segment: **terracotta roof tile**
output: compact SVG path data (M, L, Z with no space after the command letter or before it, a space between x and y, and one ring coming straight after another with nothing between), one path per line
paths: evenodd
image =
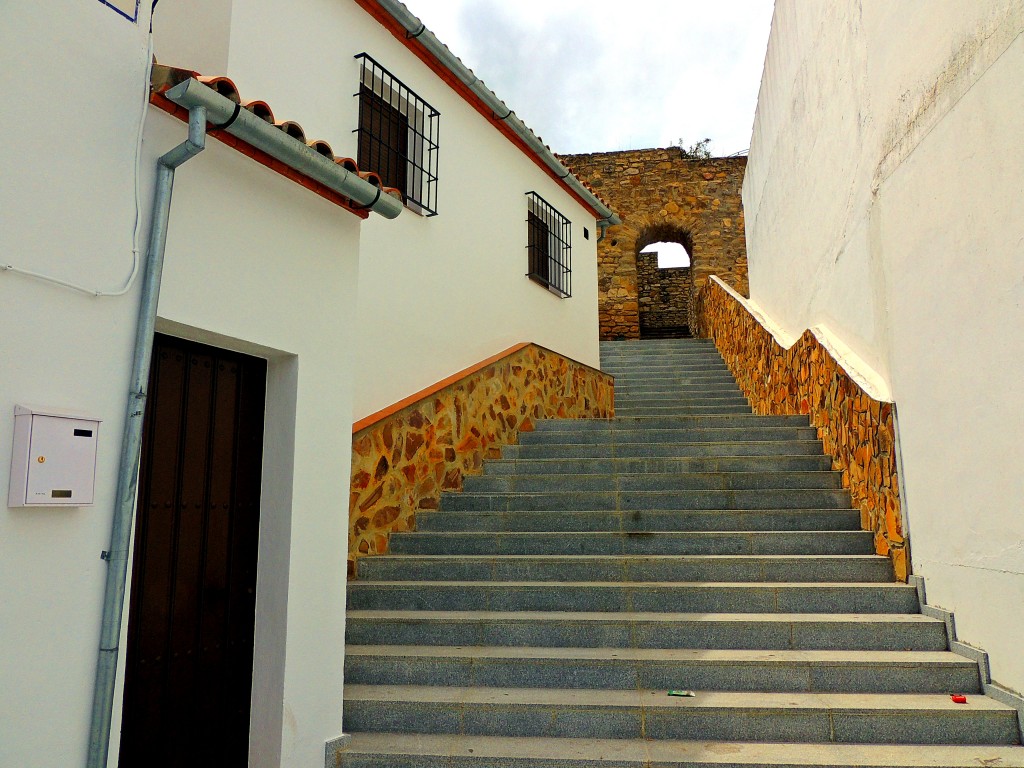
M347 157L336 157L334 161L338 164L343 166L347 170L353 173L358 173L358 167L354 159Z
M334 161L335 157L332 149L329 143L323 140L315 139L306 142L309 147L320 154Z
M221 76L208 77L200 76L196 78L202 83L215 90L221 95L229 99L238 105L242 102L237 88L231 79Z
M294 121L286 121L288 120L274 123L275 127L285 132L292 137L304 144L307 144L307 141L304 130L300 124ZM333 160L333 152L332 157Z
M359 171L358 174L362 179L375 186L383 190L383 183L381 177L375 171Z
M270 107L266 102L259 100L253 100L242 103L242 107L251 112L256 116L268 123L273 124L275 120L273 113Z

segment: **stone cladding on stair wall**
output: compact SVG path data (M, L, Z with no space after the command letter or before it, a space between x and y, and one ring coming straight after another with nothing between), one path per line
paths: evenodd
M757 414L807 414L833 461L833 468L842 472L843 485L850 490L854 507L860 510L862 528L873 532L876 552L891 557L898 580L907 581L908 559L898 482L893 404L873 399L842 367L809 329L790 348L785 350L744 305L719 284L710 280L696 297L697 336L712 339Z
M697 160L685 158L678 147L560 156L579 178L589 184L619 215L623 223L609 228L598 249L600 339L635 339L641 336L642 297L647 295L637 263L638 252L647 245L661 241L683 242L690 237L691 273L689 325L693 324L692 297L714 273L744 295L748 293L747 268L741 188L746 165L746 157ZM662 312L660 304L651 304L653 318Z
M358 557L387 553L390 532L415 531L416 515L423 510L437 510L442 491L460 491L464 476L480 473L485 458L499 458L501 446L517 443L519 431L532 431L536 420L548 418L613 418L614 378L535 344L521 344L392 407L356 423L354 427L349 512L349 575L354 576Z

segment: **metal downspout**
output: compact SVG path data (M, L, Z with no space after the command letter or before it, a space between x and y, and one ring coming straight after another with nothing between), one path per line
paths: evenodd
M188 139L159 158L148 251L144 270L130 385L109 550L101 554L108 564L90 731L90 738L87 768L106 768L108 756L116 672L117 668L133 514L135 509L143 423L167 233L175 170L205 148L207 112L203 106L197 106L189 110Z

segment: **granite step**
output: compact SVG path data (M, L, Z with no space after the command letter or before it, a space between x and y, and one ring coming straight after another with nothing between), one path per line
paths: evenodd
M764 456L739 456L672 458L620 458L586 459L557 458L545 459L512 459L494 460L486 462L483 469L484 476L579 475L606 474L610 473L634 475L653 474L769 472L778 471L826 472L832 469L832 458L822 455L768 455Z
M646 428L629 424L609 425L604 429L595 427L584 430L569 430L549 429L520 433L520 445L559 444L567 445L576 444L590 445L613 442L617 444L634 443L749 442L757 440L780 441L802 441L817 440L817 430L809 426L775 426L771 425L759 426L701 426L697 424L662 428L658 427Z
M604 555L618 554L699 555L804 555L810 553L823 555L874 554L873 534L867 531L849 530L804 532L787 530L776 532L658 532L648 531L626 532L544 532L516 533L494 532L399 532L391 535L389 550L392 555L405 554L513 555L534 554Z
M717 441L629 442L613 441L610 435L608 439L599 443L581 442L570 443L550 442L526 442L516 445L502 447L501 454L504 459L645 458L743 457L756 456L823 456L821 441L814 439L774 439L771 435L758 440Z
M348 607L352 610L552 611L592 612L653 611L680 613L886 613L917 613L919 609L916 589L901 583L757 583L667 582L441 581L419 582L405 580L375 581L362 576L363 565L374 558L365 558L359 564L360 578L348 585Z
M517 493L443 493L439 503L439 510L450 511L590 511L613 510L621 511L718 509L850 508L850 492L844 489L793 489L721 490L714 489L693 490L639 491L641 490Z
M645 397L660 393L664 396L673 397L681 397L707 395L728 395L737 396L746 395L731 376L692 378L682 379L634 380L618 377L614 380L615 404L627 403L633 399Z
M407 644L451 646L503 646L781 650L945 651L949 645L943 621L920 614L866 614L591 612L401 610L350 610L346 627L346 642L353 644Z
M630 396L616 395L616 408L618 413L623 409L627 410L638 407L651 408L665 408L679 406L707 408L713 406L736 405L748 405L749 402L741 392L679 392L661 396L637 394Z
M636 398L629 400L622 398L616 398L616 416L624 418L649 418L683 416L714 416L753 415L749 403L742 395L737 394L726 397L687 396L682 395L665 398Z
M640 374L648 372L677 371L683 372L703 369L728 371L728 367L725 362L720 356L708 354L704 355L658 356L611 359L602 359L601 364L602 370L614 374L621 372Z
M644 534L654 531L793 531L860 530L860 511L852 509L809 509L763 509L753 510L719 509L697 510L644 510L514 511L468 512L422 511L417 516L417 529L422 531L565 532L569 531L588 532L619 531Z
M838 582L888 582L894 579L891 560L874 554L860 555L495 555L405 555L367 557L359 564L360 576L367 579L398 581L441 581L626 582L751 582L755 583Z
M562 419L540 420L535 423L533 432L581 432L586 433L614 430L682 429L782 427L808 428L809 424L808 416L760 416L752 414L734 414L732 415L682 416L661 418L647 417L616 417L612 419Z
M687 490L749 490L816 489L842 489L842 474L830 470L797 470L709 472L623 473L612 472L585 474L488 474L466 477L463 482L463 492L472 494L495 493L543 493L563 491L664 491Z
M769 741L797 741L805 743L950 744L1017 745L1019 740L1016 710L984 696L971 696L967 704L952 703L946 694L742 692L698 691L696 697L669 697L664 690L625 690L359 685L348 685L345 691L344 730L459 734L527 737Z
M623 416L667 416L690 415L733 414L744 414L751 413L750 406L744 398L743 402L739 402L717 405L654 405L650 406L639 403L634 405L618 404L616 408L616 414Z
M352 684L361 685L587 689L685 689L697 691L720 691L834 693L981 693L978 664L948 651L741 650L547 647L400 645L350 645L346 648L345 680Z
M982 766L1024 768L1024 747L973 745L895 745L658 740L636 739L585 739L530 737L506 737L440 734L372 733L354 733L346 751L340 753L338 768L978 768Z
M723 385L738 388L735 378L727 371L714 371L712 372L638 374L620 373L614 376L616 391L621 387L625 390L665 387L675 390L680 389L697 391L705 387L719 387Z

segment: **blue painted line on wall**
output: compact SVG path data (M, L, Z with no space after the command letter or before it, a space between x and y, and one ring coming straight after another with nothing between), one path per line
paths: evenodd
M110 0L99 0L100 3L110 8L122 16L133 22L137 22L139 7L139 0L135 0L134 9L134 13L130 14Z

